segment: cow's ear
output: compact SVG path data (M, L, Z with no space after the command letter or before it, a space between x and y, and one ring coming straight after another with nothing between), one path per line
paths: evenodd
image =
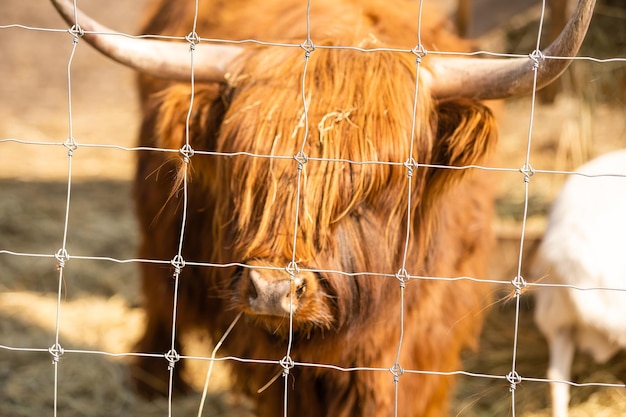
M432 164L456 167L465 167L473 165L478 165L485 162L486 157L494 147L497 140L497 129L495 119L490 109L479 102L467 99L457 99L438 103L436 126L437 130L434 148L432 155ZM454 183L464 175L467 169L444 169L436 168L430 171L428 180L429 186L441 190L444 185Z
M188 84L176 84L159 93L155 98L155 103L158 110L154 134L155 134L154 143L156 147L172 149L180 149L186 144L187 138L186 128L190 105L192 105L192 110L189 119L189 144L195 150L211 151L215 149L215 142L219 126L224 116L223 88L217 84L198 85L195 87L193 104L191 100L191 90Z

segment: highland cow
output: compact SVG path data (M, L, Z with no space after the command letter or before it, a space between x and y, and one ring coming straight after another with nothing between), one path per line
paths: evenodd
M302 48L253 44L226 45L202 41L194 49L195 88L191 90L188 47L180 43L85 34L87 41L114 59L138 69L143 118L140 146L182 150L188 138L195 155L140 151L134 189L142 237L141 258L167 260L177 255L182 235L182 258L188 262L174 281L171 268L160 263L141 263L147 325L137 350L162 354L171 350L174 290L178 282L175 348L180 353L179 336L195 328L208 329L216 341L239 313L245 314L224 343L223 352L243 358L279 360L286 356L300 363L319 363L345 367L368 367L434 371L438 373L396 373L397 385L389 371L344 371L299 365L289 369L288 380L257 391L283 372L282 366L233 362L234 388L254 398L258 415L282 415L286 388L289 416L380 416L392 413L398 388L399 416L444 416L454 378L439 373L460 370L460 350L475 345L488 299L489 286L469 280L450 282L415 277L484 277L491 243L492 194L485 171L441 169L439 165L461 167L484 163L496 141L495 121L489 109L479 101L531 92L534 60L465 59L424 56L417 51L419 2L404 0L312 0L308 20L306 2L291 0L247 1L200 1L196 31L204 38L251 39L305 47L309 55L306 68ZM146 20L142 33L186 36L194 26L194 1L177 2L160 0ZM424 50L467 50L467 45L450 33L448 20L426 7L419 27ZM561 39L545 51L547 55L575 55L588 24L594 1L582 2ZM142 393L168 390L167 361L141 356L132 372ZM537 73L539 88L557 77L569 64L563 60L545 60ZM88 31L106 32L104 28L79 12L78 24ZM400 284L405 284L403 343L397 360L401 329ZM73 7L57 0L55 4L70 23L75 19ZM188 389L180 375L184 360L175 365L174 389ZM370 52L332 46L385 49ZM190 261L220 266L190 265ZM422 61L416 78L418 56Z

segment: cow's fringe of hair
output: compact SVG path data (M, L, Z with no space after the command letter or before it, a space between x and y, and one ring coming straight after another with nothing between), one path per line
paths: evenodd
M216 213L214 232L216 240L239 258L222 261L262 258L285 262L291 259L296 208L299 204L297 261L310 266L324 267L316 255L337 252L336 224L347 217L358 218L370 209L386 221L381 238L387 247L401 247L400 240L409 215L420 240L409 249L416 258L427 258L426 249L433 233L432 204L463 174L458 171L420 168L412 173L411 208L407 213L407 169L402 164L411 156L418 162L460 166L480 162L494 141L494 125L489 109L473 101L460 99L439 104L430 98L427 83L421 83L413 151L411 155L411 128L415 66L412 56L380 52L365 55L354 51L318 50L310 58L305 86L307 95L309 130L305 140L303 106L301 95L302 56L298 51L279 49L267 50L257 49L245 57L226 90L214 85L197 87L191 130L192 146L197 149L288 157L296 156L305 142L304 153L310 158L324 158L329 160L309 160L302 169L300 197L297 201L297 160L242 156L223 158L195 156L193 163L202 164L200 182L210 190L206 197L214 200ZM184 123L189 101L188 86L176 85L162 93L159 119L169 123L158 126L160 145L179 148L184 142ZM390 251L396 255L393 259L365 260L373 272L387 271L397 260L398 252ZM235 235L223 236L224 222L231 218ZM359 79L361 83L343 82L347 77ZM180 174L174 190L183 182ZM279 187L289 183L287 190Z
M300 196L298 201L297 191L298 161L241 157L217 160L217 175L230 181L214 182L214 195L227 195L238 209L235 242L246 242L245 247L235 247L235 252L251 258L291 257L295 206L299 204L297 260L307 264L317 265L316 253L336 252L333 226L346 217L364 210L373 210L388 221L388 240L398 239L397 227L406 222L407 192L406 170L401 164L410 156L411 120L413 89L404 87L416 84L412 57L399 57L387 52L366 56L354 51L318 50L309 59L305 88L308 104L309 132L304 131L300 83L301 74L293 69L302 68L301 53L289 50L278 50L271 53L263 51L247 56L229 98L230 105L238 111L227 113L222 125L217 150L225 152L247 151L263 155L295 156L304 144L304 153L310 158L302 170ZM428 161L432 142L430 119L432 101L422 92L419 109L414 158ZM422 181L417 180L414 195L419 195ZM344 82L348 78L359 79L360 83ZM279 184L291 184L289 189L279 189ZM223 213L233 208L222 206ZM272 67L270 62L283 62ZM336 162L329 159L354 162Z

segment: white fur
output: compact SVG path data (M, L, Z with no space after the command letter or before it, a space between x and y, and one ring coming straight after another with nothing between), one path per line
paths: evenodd
M616 177L587 177L572 175L566 182L551 209L546 232L537 254L537 260L533 266L533 275L537 282L566 284L586 288L600 287L626 289L626 178ZM550 350L549 379L569 381L571 365L576 348L588 352L597 362L603 362L610 358L618 349L626 347L626 292L618 291L539 287L536 291L535 322L547 339ZM580 167L577 171L588 175L609 174L626 174L626 149L604 155ZM553 417L564 417L568 416L569 385L561 383L551 383Z

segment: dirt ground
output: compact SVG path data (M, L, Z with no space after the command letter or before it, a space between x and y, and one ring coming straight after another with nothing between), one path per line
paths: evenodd
M0 251L51 255L62 246L67 192L68 165L67 150L62 146L24 144L2 141L7 138L61 144L69 134L67 65L72 43L69 34L9 28L0 32ZM22 347L48 349L55 341L58 274L54 257L19 256L0 252L0 346L0 404L0 415L20 417L51 414L53 409L53 370L50 353L7 349ZM592 157L626 145L626 65L576 62L559 83L563 92L553 104L537 103L531 149L531 163L535 169L569 170ZM59 319L61 343L65 349L116 353L130 351L143 323L135 264L71 259L64 271L62 306ZM137 237L130 192L134 153L121 150L79 147L72 159L72 185L67 247L70 254L128 259L136 255ZM133 146L139 121L132 72L106 60L82 43L71 66L73 136L80 143ZM125 359L87 353L66 353L60 361L58 404L59 416L167 415L166 401L143 402L129 390ZM498 217L495 222L499 240L489 278L508 281L516 275L519 254L523 196L523 176L517 172L493 174L498 191ZM497 300L488 319L478 352L467 354L464 371L503 375L511 371L514 333L515 302L506 298L511 286L493 289ZM452 415L474 417L511 415L511 397L506 381L460 376ZM525 163L531 101L526 98L506 102L500 116L500 146L493 166L519 168ZM582 54L601 58L626 57L626 9L599 8ZM530 291L522 296L516 370L524 377L543 378L547 361L546 344L532 322L533 297ZM532 179L523 271L527 269L533 247L543 230L545 213L564 176L535 174ZM621 388L573 388L572 416L617 416L626 414L626 396ZM66 29L47 0L1 0L0 26L9 24ZM95 0L81 0L79 5L118 31L133 32L147 0L99 2ZM485 45L509 51L528 51L536 29L536 8L484 37ZM608 364L596 365L583 355L578 355L572 378L579 382L617 382L626 370L626 356L620 354ZM205 415L250 415L244 402L228 395L228 368L217 369ZM516 416L541 417L549 415L548 388L543 383L523 382L516 390ZM174 400L174 416L197 415L199 395ZM194 379L200 387L207 364L197 364ZM211 348L200 339L196 345L200 355L208 356Z

